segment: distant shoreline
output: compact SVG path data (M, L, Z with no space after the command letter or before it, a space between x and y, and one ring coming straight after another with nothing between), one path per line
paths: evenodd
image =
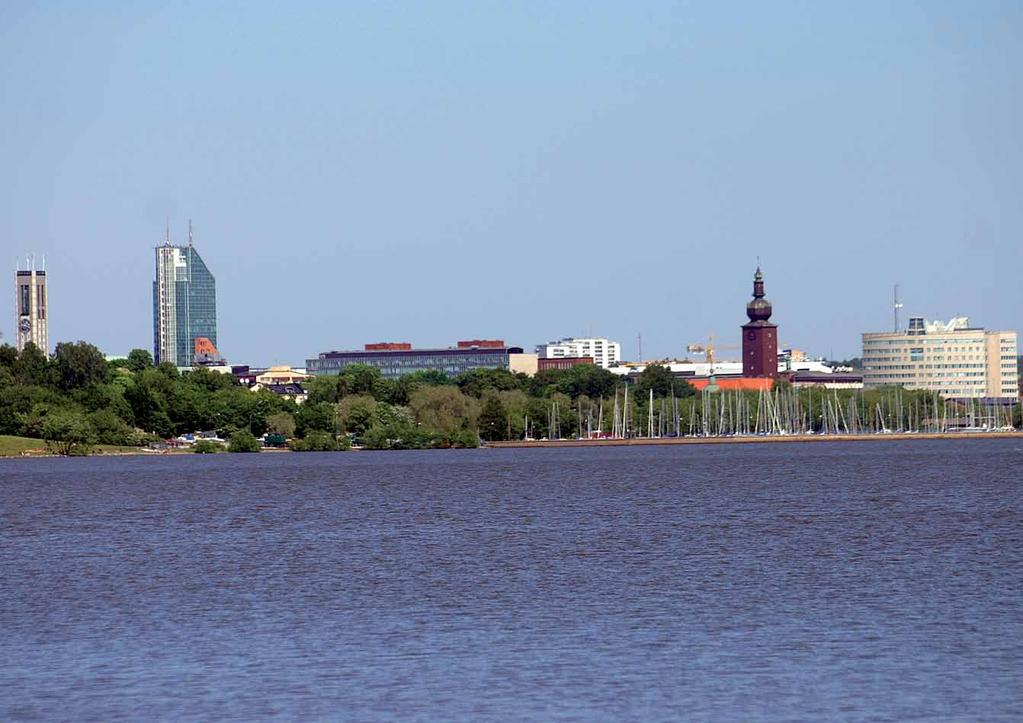
M734 444L761 444L813 442L875 442L892 441L1008 439L1023 441L1023 431L999 432L900 433L855 435L842 434L712 437L649 438L511 441L485 442L479 449L516 449L683 445ZM80 458L113 457L147 457L194 456L188 449L146 450L141 448L134 450L124 448L90 453ZM0 460L71 458L48 453L41 449L31 449L27 453L0 455ZM277 448L267 448L258 452L270 454L292 454L292 450ZM373 451L356 448L351 452Z
M1000 432L897 433L860 435L844 434L752 436L651 438L560 440L511 441L487 442L485 448L540 448L672 445L699 444L742 444L816 442L861 442L927 440L1000 439L1014 439L1023 441L1023 431Z

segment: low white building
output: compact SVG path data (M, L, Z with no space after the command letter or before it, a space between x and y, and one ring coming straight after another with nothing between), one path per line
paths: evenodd
M592 357L596 365L606 369L616 365L621 359L621 347L619 343L605 338L566 338L557 341L553 341L536 346L536 352L540 358L550 359L563 358Z
M700 362L668 360L659 363L675 374L700 377L709 376L712 372L718 375L741 375L743 371L743 365L741 361L715 361L713 365L707 362ZM834 370L824 362L820 360L807 360L798 362L779 362L778 372L812 372L822 374L831 374ZM648 364L626 363L617 366L610 370L615 374L627 376L631 373L641 373Z

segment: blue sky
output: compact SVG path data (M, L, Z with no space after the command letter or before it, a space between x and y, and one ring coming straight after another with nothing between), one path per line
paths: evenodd
M987 328L1023 328L1023 3L931 2L614 3L259 3L0 3L0 239L12 271L17 255L45 254L50 275L51 341L87 339L111 354L151 345L152 250L170 217L173 240L183 243L191 217L198 249L218 279L220 349L233 363L298 363L320 351L388 340L443 347L462 338L499 338L526 347L565 335L593 334L618 339L631 359L640 332L646 357L674 356L714 332L722 344L737 343L758 255L783 343L837 358L859 354L859 333L890 328L892 284L899 282L906 312L940 319L963 314ZM13 339L13 292L1 328Z

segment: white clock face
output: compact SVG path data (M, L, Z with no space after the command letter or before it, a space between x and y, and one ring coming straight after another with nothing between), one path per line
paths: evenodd
M21 332L26 333L31 330L31 323L29 319L21 319L19 323L19 328Z

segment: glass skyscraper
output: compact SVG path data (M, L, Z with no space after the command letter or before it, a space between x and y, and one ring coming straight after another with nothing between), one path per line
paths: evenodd
M217 346L216 302L215 279L192 244L190 229L188 246L171 246L169 239L155 249L156 273L153 288L154 358L156 363L169 362L179 367L192 366L195 360L197 339L208 339L213 346Z

